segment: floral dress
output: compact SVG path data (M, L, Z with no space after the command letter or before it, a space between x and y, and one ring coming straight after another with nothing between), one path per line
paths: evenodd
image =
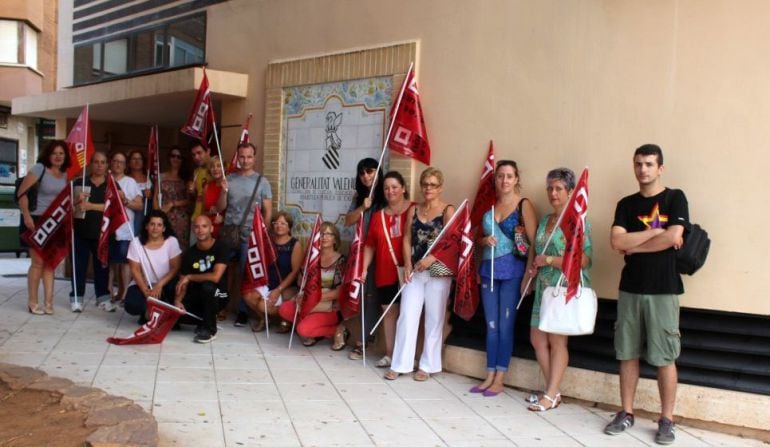
M189 238L190 222L191 214L188 206L183 207L173 207L168 213L168 217L175 235L178 240L181 247L189 247ZM187 190L184 180L178 179L174 180L168 179L162 179L161 185L162 197L164 203L171 201L180 201L188 199Z
M535 294L530 324L533 327L539 327L540 308L542 299L542 295L545 289L550 286L556 286L562 273L561 269L551 266L543 266L538 269L537 277L535 281ZM589 259L588 265L582 269L582 274L583 284L586 288L592 286L588 269L591 265L592 253L591 230L590 222L586 221L586 225L583 249L583 253L587 255ZM566 246L566 241L560 227L554 228L554 234L544 255L549 256L563 256ZM551 234L546 232L546 229L550 215L545 215L539 223L535 239L535 248L537 254L541 254L548 238ZM566 279L562 285L567 286Z

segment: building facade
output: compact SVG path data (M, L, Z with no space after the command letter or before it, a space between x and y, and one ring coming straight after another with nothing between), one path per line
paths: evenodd
M591 167L590 216L594 231L593 286L604 300L600 317L610 326L623 257L611 250L608 239L616 201L637 189L631 162L633 149L650 141L662 146L666 156L664 183L687 192L692 219L709 230L713 241L708 264L693 277L686 277L683 297L684 377L677 415L761 429L770 423L761 408L769 395L770 303L763 295L764 272L770 269L766 251L770 237L760 226L769 213L762 207L768 140L763 124L769 121L770 63L765 57L770 41L763 18L770 14L770 4L755 0L727 4L719 0L642 2L602 0L566 1L356 1L317 0L112 2L65 0L60 2L59 64L57 92L14 99L13 114L54 118L60 136L85 103L90 103L97 147L109 150L146 146L149 124L161 124L161 147L186 142L179 132L206 66L215 101L225 159L232 155L244 118L252 112L251 136L262 147L261 166L278 197L274 204L305 210L314 193L294 199L287 177L299 167L286 152L301 145L302 135L326 141L328 128L302 133L301 118L321 120L318 110L343 116L337 135L344 143L367 149L387 130L378 114L414 61L435 165L448 177L444 195L455 204L474 194L489 140L495 140L496 156L519 162L524 194L533 200L540 215L548 210L543 177L549 169L564 165L576 171ZM611 404L619 402L610 341L605 333L577 341L579 368L570 368L563 394ZM474 328L455 321L458 338L451 337L446 352L449 368L473 375L484 374ZM516 358L508 383L531 388L537 387L537 364ZM388 163L405 174L414 195L421 164L394 155ZM642 408L656 411L655 381L643 380L639 393ZM351 111L366 106L355 133L344 134ZM348 94L354 90L369 96L358 102Z

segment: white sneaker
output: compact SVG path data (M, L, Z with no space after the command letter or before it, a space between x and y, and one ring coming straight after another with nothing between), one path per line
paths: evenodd
M107 300L100 303L99 303L98 307L104 311L109 312L115 312L117 308L111 301Z
M71 308L72 312L79 313L81 313L83 309L83 308L82 304L78 303L71 303Z

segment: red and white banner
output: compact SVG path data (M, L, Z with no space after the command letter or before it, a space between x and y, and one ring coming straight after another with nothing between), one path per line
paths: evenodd
M357 221L355 237L349 248L347 263L339 294L339 306L344 319L347 319L359 313L363 272L363 217Z
M89 107L87 104L81 112L66 139L68 146L71 164L67 171L67 179L70 181L79 175L85 176L85 169L95 149L92 139L92 135L89 118Z
M434 256L448 268L456 274L459 259L462 248L463 226L463 215L467 215L467 200L464 200L440 234L437 239L430 247L427 254Z
M393 150L430 166L430 149L421 106L419 92L418 92L413 70L411 66L404 82L400 99L395 102L391 117L393 123L391 132L388 139L388 146Z
M118 186L111 174L108 173L105 194L104 209L100 233L97 246L97 257L103 266L107 266L108 262L109 242L110 235L114 234L123 224L129 221L123 204L120 198Z
M226 171L228 174L236 172L241 168L238 162L238 148L242 144L249 142L249 128L250 120L253 114L249 113L242 127L241 135L240 136L238 146L237 146L230 163L227 167Z
M321 248L320 243L320 233L321 219L318 215L314 227L309 239L304 262L305 268L303 280L302 300L299 312L299 319L303 318L312 311L320 301L322 293L321 280L320 252Z
M149 320L139 328L130 336L126 338L122 338L110 337L106 339L108 343L119 345L136 344L153 344L162 343L168 333L173 327L181 316L186 314L184 311L174 306L151 297L147 297L147 304Z
M155 188L159 188L158 179L160 175L160 162L158 140L158 126L156 125L151 127L148 143L148 169L150 178L152 183Z
M241 286L242 294L260 287L264 287L268 285L268 266L276 262L277 257L262 217L260 208L256 207L251 230L249 236L248 243L247 258L244 267L244 272Z
M454 307L454 312L468 322L475 314L479 303L479 297L478 278L475 260L475 250L473 240L471 216L466 206L457 220L460 222L461 234L458 265L456 279L456 285Z
M490 140L488 153L483 166L479 184L470 214L471 227L474 229L480 224L483 216L496 203L495 178L495 159L492 139Z
M56 268L61 261L67 256L71 247L73 208L71 196L71 183L68 182L66 187L61 191L37 221L36 227L32 230L28 230L22 235L28 244L44 261L46 267L51 269Z
M181 132L199 140L203 145L207 146L207 138L209 131L209 127L213 127L215 119L209 84L205 70L204 71L202 80L197 93L195 101L189 113L185 125L181 128Z
M567 303L577 295L581 280L582 262L585 228L588 205L588 169L585 167L576 186L566 206L560 224L566 243L562 266L562 271L568 283L566 298Z

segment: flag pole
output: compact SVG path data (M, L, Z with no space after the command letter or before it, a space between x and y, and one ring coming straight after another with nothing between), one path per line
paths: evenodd
M86 114L88 118L85 125L86 127L85 138L86 142L84 150L85 154L84 159L83 169L82 186L83 190L85 188L86 166L88 163L87 157L88 153L89 134L90 126L90 110L88 102L86 105ZM73 245L73 251L74 249L74 243Z
M405 78L402 84L400 92L395 107L393 108L394 114L390 121L388 131L384 140L383 147L380 154L376 171L372 183L369 194L369 199L372 198L376 187L380 169L381 167L395 121L395 114L399 109L409 76L413 69L414 62L411 62Z
M74 215L75 211L73 206L73 212L71 213L71 217L70 221L72 228L71 234L72 260L72 270L73 292L73 296L75 300L75 304L78 304L77 280L76 275L76 267L75 246ZM70 184L71 189L70 196L71 203L75 204L74 199L74 182L71 181Z
M540 255L543 255L549 246L556 231L551 231L551 232L546 241ZM564 206L554 226L554 230L559 227L565 213L567 206ZM529 288L534 277L530 276L525 286L524 291L526 292ZM518 310L522 303L525 296L526 295L522 294L517 305L516 309Z
M495 254L495 245L491 245L491 257L490 261L491 261L490 265L491 269L490 280L490 291L493 292L494 290L494 276ZM493 204L491 209L493 222L492 234L494 235L494 230L497 225L495 214L495 205Z
M361 331L362 335L362 357L363 367L366 367L366 343L365 320L365 301L366 297L365 290L365 285L362 281L361 286L361 323L362 327Z
M455 220L459 215L462 208L467 205L468 200L464 199L460 206L455 211L455 212L436 238L426 252L420 259L421 260L427 257L445 233L447 229L451 227ZM375 331L400 294L401 294L407 283L405 282L394 296L368 335L373 335Z
M312 242L313 233L311 231L311 238L310 238L306 252L305 261L305 265L303 269L304 275L303 273L301 285L298 294L295 296L298 297L303 294L308 274L307 270L309 263L311 246ZM289 346L288 349L290 350L292 346L293 337L296 326L300 304L299 300L295 298L295 313L293 319L292 326L292 330L290 334ZM316 224L319 218L318 215L316 218ZM315 229L315 223L313 228Z

